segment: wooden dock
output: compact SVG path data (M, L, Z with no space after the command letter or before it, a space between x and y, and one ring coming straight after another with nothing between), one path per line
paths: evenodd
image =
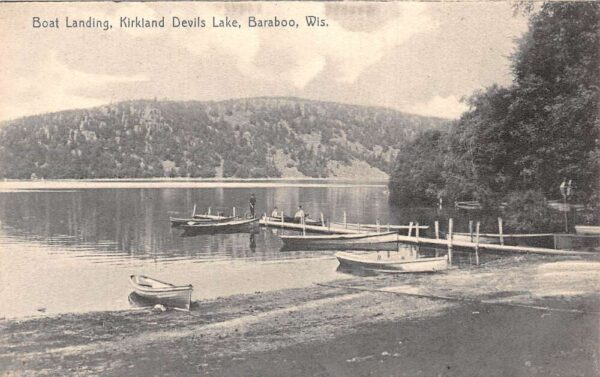
M268 217L263 217L260 219L259 224L260 226L283 229L288 229L292 230L327 234L357 234L364 233L354 229L347 229L342 227L334 226L328 226L306 225L298 223L285 222L281 221L276 221Z
M418 237L412 237L399 235L397 236L398 242L417 245L439 247L449 247L450 250L452 247L477 250L486 249L496 251L501 251L523 253L531 253L549 255L560 255L599 256L599 253L585 251L541 248L537 247L513 246L494 244L470 242L466 241L441 239Z
M345 227L343 223L330 223L324 226L322 225L312 225L288 222L286 222L263 216L258 223L262 226L282 229L286 229L309 232L327 234L355 234L372 233L376 232L375 224L367 224L363 227L355 226L358 224L348 224ZM407 230L415 230L417 225L394 225L390 227L392 231ZM387 225L381 225L380 228L382 232L387 231ZM429 226L419 226L419 229L426 230Z

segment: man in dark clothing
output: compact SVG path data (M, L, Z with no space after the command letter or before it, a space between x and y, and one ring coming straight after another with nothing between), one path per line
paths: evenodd
M256 200L255 195L256 194L252 193L249 200L250 213L253 219L255 216L255 210Z

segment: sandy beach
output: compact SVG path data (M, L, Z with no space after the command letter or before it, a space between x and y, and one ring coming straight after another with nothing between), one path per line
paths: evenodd
M600 262L593 260L519 257L499 260L479 268L432 274L353 277L330 284L315 285L307 289L291 289L226 297L194 303L191 313L169 310L162 312L149 308L4 320L0 321L0 365L3 375L176 375L259 376L533 376L594 376L599 374L600 296L597 291L600 281Z

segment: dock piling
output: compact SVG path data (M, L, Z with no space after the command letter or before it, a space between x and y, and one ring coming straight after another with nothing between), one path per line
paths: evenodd
M500 244L503 245L504 245L503 230L503 222L501 217L498 217L498 222L499 234Z
M347 228L347 215L345 210L343 213L343 218L344 228Z
M236 217L236 209L234 205L232 212L233 217Z
M479 246L480 226L480 222L478 221L477 220L476 227L476 235L475 250L475 254L476 264L478 267L479 263L479 256L478 252Z
M448 255L449 263L451 266L452 262L452 248L453 228L453 219L451 218L449 219L448 230Z
M435 229L435 238L438 239L439 239L439 221L437 220L436 219L434 223Z
M321 224L324 228L325 227L324 214L322 212L320 214Z
M306 226L305 219L303 216L301 219L302 226L302 230L303 236L306 236Z
M192 217L194 217L196 213L196 202L193 207Z
M469 230L470 242L473 242L474 239L473 234L473 220L469 220Z

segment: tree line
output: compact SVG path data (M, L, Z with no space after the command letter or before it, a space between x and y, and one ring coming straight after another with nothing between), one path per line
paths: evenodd
M413 139L419 129L440 127L446 120L409 115L387 109L290 98L252 98L214 102L181 102L148 100L123 102L90 109L66 111L23 118L7 122L0 127L0 178L25 179L178 177L281 177L284 167L293 167L308 177L329 177L332 173L331 162L348 164L355 160L363 160L387 173L391 171L395 155L404 143Z
M542 204L546 199L561 199L559 187L563 180L572 182L573 191L570 200L598 208L600 176L600 4L595 2L547 2L538 11L529 15L529 31L518 41L516 51L511 57L513 81L509 87L494 85L475 93L467 100L469 109L446 129L425 130L399 153L389 183L392 202L401 205L438 203L440 198L446 202L476 200L490 208L504 202L516 208L523 208L532 203Z

